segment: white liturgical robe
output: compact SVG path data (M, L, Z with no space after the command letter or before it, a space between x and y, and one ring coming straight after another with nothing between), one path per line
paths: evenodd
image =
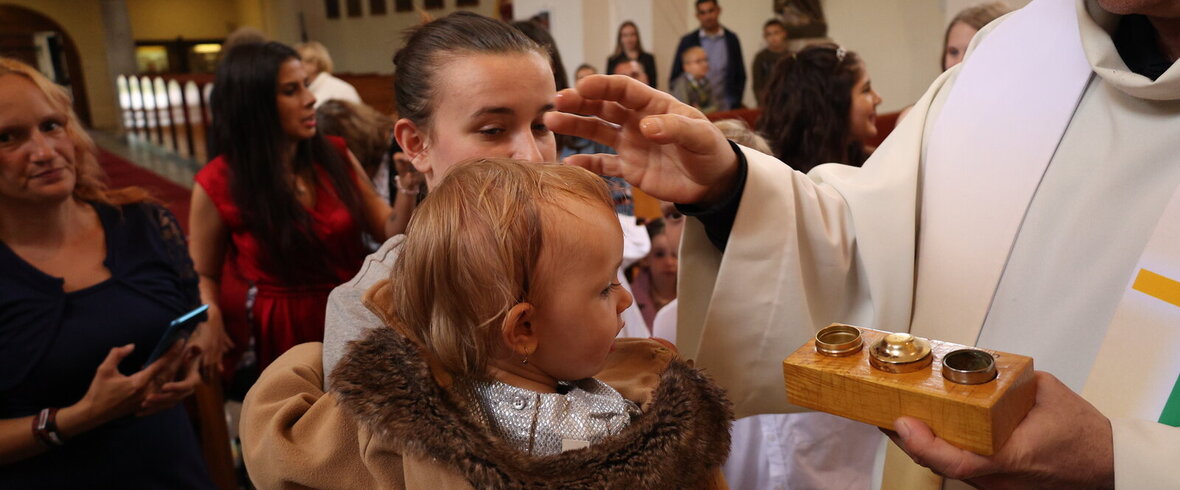
M1037 369L1051 372L1111 418L1114 436L1116 483L1119 488L1180 488L1180 429L1156 422L1180 373L1180 306L1161 297L1142 299L1158 312L1151 327L1125 322L1149 317L1123 312L1145 265L1147 249L1180 256L1180 243L1147 246L1169 238L1159 230L1180 214L1162 214L1180 187L1180 69L1175 64L1155 81L1128 70L1110 38L1120 18L1100 9L1093 0L1035 0L1033 4L986 27L978 35L966 62L940 77L863 168L824 164L805 176L767 156L745 149L749 174L725 252L710 244L699 221L688 220L682 246L678 338L681 351L728 389L738 416L800 410L786 403L780 362L827 323L844 322L1032 356ZM997 113L953 101L956 83L971 84L973 56L992 45L1027 45L1030 57L1045 40L1016 27L1020 23L1064 30L1063 64L1076 48L1081 79L1065 77L1053 82L1076 93L1066 105L1035 101ZM956 150L972 171L992 160L1000 170L1018 168L1018 178L982 180L948 196L941 179L955 175ZM1059 67L1054 62L1027 70L1016 61L990 70L1000 84L1033 83ZM962 147L936 147L941 116L976 122ZM927 470L913 471L886 461L884 483L895 488L917 488L919 479L937 485ZM1042 158L1003 149L1012 146L1011 128L1035 134L1045 151ZM940 210L973 209L964 219L981 219L979 226L948 226ZM1179 269L1155 271L1164 283L1180 285ZM1039 116L1064 111L1061 127L1054 131ZM1008 219L1010 234L985 222ZM995 159L1023 155L1017 165ZM1140 343L1127 346L1126 337L1144 336Z

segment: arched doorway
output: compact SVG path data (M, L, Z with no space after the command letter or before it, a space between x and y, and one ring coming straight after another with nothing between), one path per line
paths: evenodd
M0 4L0 55L18 59L40 69L44 73L57 83L66 87L73 95L74 109L83 123L90 127L92 123L80 57L74 41L62 27L50 18L33 10L13 5Z

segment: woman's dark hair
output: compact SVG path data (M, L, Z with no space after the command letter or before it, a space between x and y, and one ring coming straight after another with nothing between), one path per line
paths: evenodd
M645 52L643 48L637 25L632 21L628 20L621 23L616 33L616 46L612 56L612 58L623 53L623 48L621 39L623 27L630 26L635 29L636 35L636 49L641 54ZM611 67L607 67L608 71Z
M276 42L246 44L235 47L219 64L215 81L215 96L210 98L213 120L212 137L231 170L230 189L233 200L241 211L244 225L262 245L261 264L270 273L290 282L317 282L336 279L330 263L307 259L327 256L323 244L314 233L311 216L296 198L293 175L316 175L316 166L324 170L336 194L346 207L358 227L364 224L360 198L347 163L319 131L311 138L297 142L290 169L284 168L284 143L288 137L282 130L276 103L278 74L282 64L299 56L292 48Z
M768 84L764 108L757 125L759 132L769 140L772 149L777 157L799 171L806 172L816 165L831 162L860 166L867 157L863 141L849 141L850 125L851 91L862 75L864 67L858 56L833 44L816 44L808 47L791 56L782 58L775 66Z
M396 53L393 60L396 67L395 95L399 117L408 119L423 128L429 126L435 105L433 101L438 82L434 79L446 56L466 53L501 54L534 52L545 57L549 56L547 51L520 31L503 22L466 11L458 11L439 19L419 26L407 32L405 46ZM564 81L564 69L561 74Z

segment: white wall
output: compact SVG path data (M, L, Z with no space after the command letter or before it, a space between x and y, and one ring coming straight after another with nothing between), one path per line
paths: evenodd
M283 31L277 34L290 35L298 33L298 17L302 12L309 39L322 42L329 50L334 62L336 71L350 73L379 73L388 74L393 72L392 56L401 47L403 31L420 23L421 19L416 12L394 12L392 0L387 2L387 13L382 16L369 16L368 2L362 2L365 16L357 18L349 18L344 11L345 2L341 2L341 17L337 19L327 19L323 0L274 0L278 8L270 10L279 18L271 19ZM496 16L494 0L483 0L478 7L467 9L488 16ZM456 10L453 1L445 1L446 8L428 11L433 17L442 17ZM299 39L277 39L286 42L297 42ZM415 2L419 7L422 2Z
M909 105L916 101L941 71L942 38L945 28L942 0L876 0L868 8L864 2L856 0L827 0L824 4L829 26L829 36L835 41L850 50L856 51L865 61L875 89L883 100L878 112L893 112Z
M584 49L583 30L586 24L583 14L583 0L513 0L513 14L516 20L526 20L542 12L549 12L550 31L553 36L567 72L567 80L573 81L572 71L586 59ZM492 3L490 0L482 3ZM592 1L586 3L598 3Z
M980 3L984 3L987 0L942 0L943 8L945 14L944 25L948 23L960 10ZM1007 5L1013 9L1021 8L1029 3L1030 0L1003 0Z

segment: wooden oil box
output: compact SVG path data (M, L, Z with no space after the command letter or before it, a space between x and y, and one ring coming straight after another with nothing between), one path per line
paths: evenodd
M1035 402L1035 384L1033 378L1033 360L1029 357L852 326L833 324L819 332L815 337L784 360L784 377L790 403L893 430L893 421L900 416L912 416L927 423L936 435L956 446L984 455L992 455L1002 446Z

